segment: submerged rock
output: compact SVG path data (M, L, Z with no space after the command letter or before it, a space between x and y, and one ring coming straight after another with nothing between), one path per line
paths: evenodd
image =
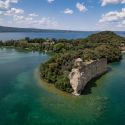
M84 89L87 83L94 78L95 78L101 75L107 71L107 59L105 58L98 60L94 60L83 62L84 61L80 58L76 59L74 63L74 67L70 73L69 75L70 83L73 89L73 94L77 96L79 96Z

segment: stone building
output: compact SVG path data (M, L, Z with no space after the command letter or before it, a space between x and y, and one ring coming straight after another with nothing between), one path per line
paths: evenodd
M77 59L76 59L74 63L74 67L70 73L69 75L70 83L73 89L73 94L77 96L81 94L81 93L84 89L87 83L94 78L95 78L101 75L107 71L107 59L104 58L99 60L94 60L83 62L84 61L80 58L79 58Z

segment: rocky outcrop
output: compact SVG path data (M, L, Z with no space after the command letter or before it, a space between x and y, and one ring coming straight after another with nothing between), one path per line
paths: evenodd
M79 58L77 59L76 59L74 63L74 67L70 73L69 75L70 83L73 89L73 94L77 96L81 94L81 93L84 89L87 83L94 78L95 78L101 75L107 71L107 59L104 58L99 60L94 60L83 62L84 61L80 58Z

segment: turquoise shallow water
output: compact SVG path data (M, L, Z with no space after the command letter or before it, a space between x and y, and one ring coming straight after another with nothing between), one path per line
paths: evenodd
M88 86L87 92L83 95L79 97L75 97L69 94L64 93L56 89L52 86L46 84L40 81L38 74L37 69L40 63L46 61L48 58L48 56L43 54L30 52L19 51L12 49L0 49L0 125L70 125L68 124L75 125L124 125L125 123L125 55L123 59L120 63L115 63L108 65L112 69L111 71L92 83L93 85L90 89Z

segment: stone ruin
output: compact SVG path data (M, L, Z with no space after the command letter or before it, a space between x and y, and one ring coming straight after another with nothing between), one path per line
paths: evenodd
M80 58L76 59L74 63L74 67L70 73L69 76L71 87L72 85L73 93L74 95L79 96L84 89L87 83L93 79L103 74L107 71L107 60L108 59L104 58L97 60L93 60L82 62L84 61Z

